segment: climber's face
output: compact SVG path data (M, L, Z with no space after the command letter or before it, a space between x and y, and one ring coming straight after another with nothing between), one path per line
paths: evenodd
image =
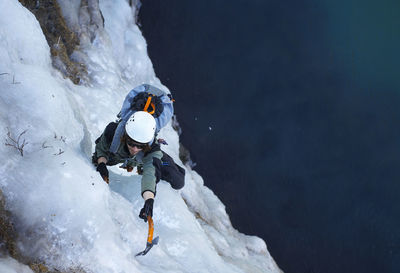
M127 146L129 151L131 155L135 155L143 149L141 148L140 148L137 146L131 146L128 144Z

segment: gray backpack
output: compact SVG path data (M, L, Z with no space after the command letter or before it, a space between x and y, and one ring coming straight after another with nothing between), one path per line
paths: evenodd
M173 100L171 95L149 84L143 84L136 87L129 92L125 98L120 113L117 115L118 119L118 125L113 138L110 149L110 152L114 153L117 151L120 144L120 140L125 131L125 125L131 115L137 111L146 111L154 116L156 123L156 135L171 119L174 111L173 108Z

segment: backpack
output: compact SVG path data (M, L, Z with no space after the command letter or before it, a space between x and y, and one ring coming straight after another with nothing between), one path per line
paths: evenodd
M160 116L163 111L164 107L161 98L148 92L140 92L134 97L132 102L131 105L131 109L137 111L145 111L153 115L154 119Z
M117 119L118 124L110 149L113 154L117 151L120 144L120 139L123 135L125 131L125 125L130 116L137 111L146 111L154 116L156 123L156 135L171 119L174 111L173 108L173 100L171 95L149 84L143 84L136 87L129 92L125 98L121 110L117 116L118 120Z

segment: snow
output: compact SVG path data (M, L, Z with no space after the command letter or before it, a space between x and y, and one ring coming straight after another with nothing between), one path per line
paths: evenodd
M0 258L0 272L5 273L33 273L33 272L28 266L24 265L21 264L17 261L9 257L5 258Z
M204 186L202 178L179 160L179 137L170 124L160 132L160 137L169 143L161 148L172 156L176 162L186 169L185 187L179 191L173 190L168 183L161 181L158 186L154 209L155 236L161 237L159 242L146 256L134 257L146 246L147 225L137 216L144 202L140 196L140 176L129 174L116 166L110 168L110 186L104 182L91 164L91 154L94 149L94 140L100 135L107 124L115 119L125 96L131 88L143 83L150 83L169 92L156 76L147 53L146 42L134 20L136 10L124 0L101 0L99 5L105 20L104 28L97 24L95 28L82 18L96 14L96 5L82 8L79 1L59 1L67 22L74 31L78 32L81 40L81 49L73 54L74 58L86 64L90 80L80 85L75 85L52 67L49 47L36 18L16 0L3 0L0 16L0 132L5 144L8 131L15 140L26 130L19 140L29 142L23 147L24 155L11 146L0 145L0 187L5 196L7 209L11 212L18 235L18 251L32 261L44 261L48 267L63 270L81 268L88 272L280 272L267 250L265 242L257 237L241 234L232 227L224 206L211 190ZM28 267L9 257L0 258L0 272L32 272Z

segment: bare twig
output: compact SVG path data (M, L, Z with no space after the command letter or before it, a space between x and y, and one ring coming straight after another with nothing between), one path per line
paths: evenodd
M64 153L64 150L63 152L60 148L59 151L59 152L55 154L52 155L60 155Z
M13 80L12 84L19 84L22 82L16 82L15 79L15 75L13 75Z
M24 138L22 142L23 143L20 143L22 135L26 133L27 131L27 129L20 133L16 141L11 135L11 133L8 127L7 128L7 135L8 139L6 139L6 141L5 145L8 146L13 147L19 151L22 157L24 152L23 150L26 144L27 145L28 143Z
M46 145L46 141L42 143L42 147L43 149L47 148L51 148L53 146L50 146Z
M15 81L15 75L13 75L13 79L12 84L21 84L21 82L19 82ZM0 76L6 75L10 75L10 73L5 73L7 72L3 73L0 73Z
M62 136L60 136L59 140L65 143L66 141L66 137ZM58 137L56 133L54 133L54 139L58 139Z

